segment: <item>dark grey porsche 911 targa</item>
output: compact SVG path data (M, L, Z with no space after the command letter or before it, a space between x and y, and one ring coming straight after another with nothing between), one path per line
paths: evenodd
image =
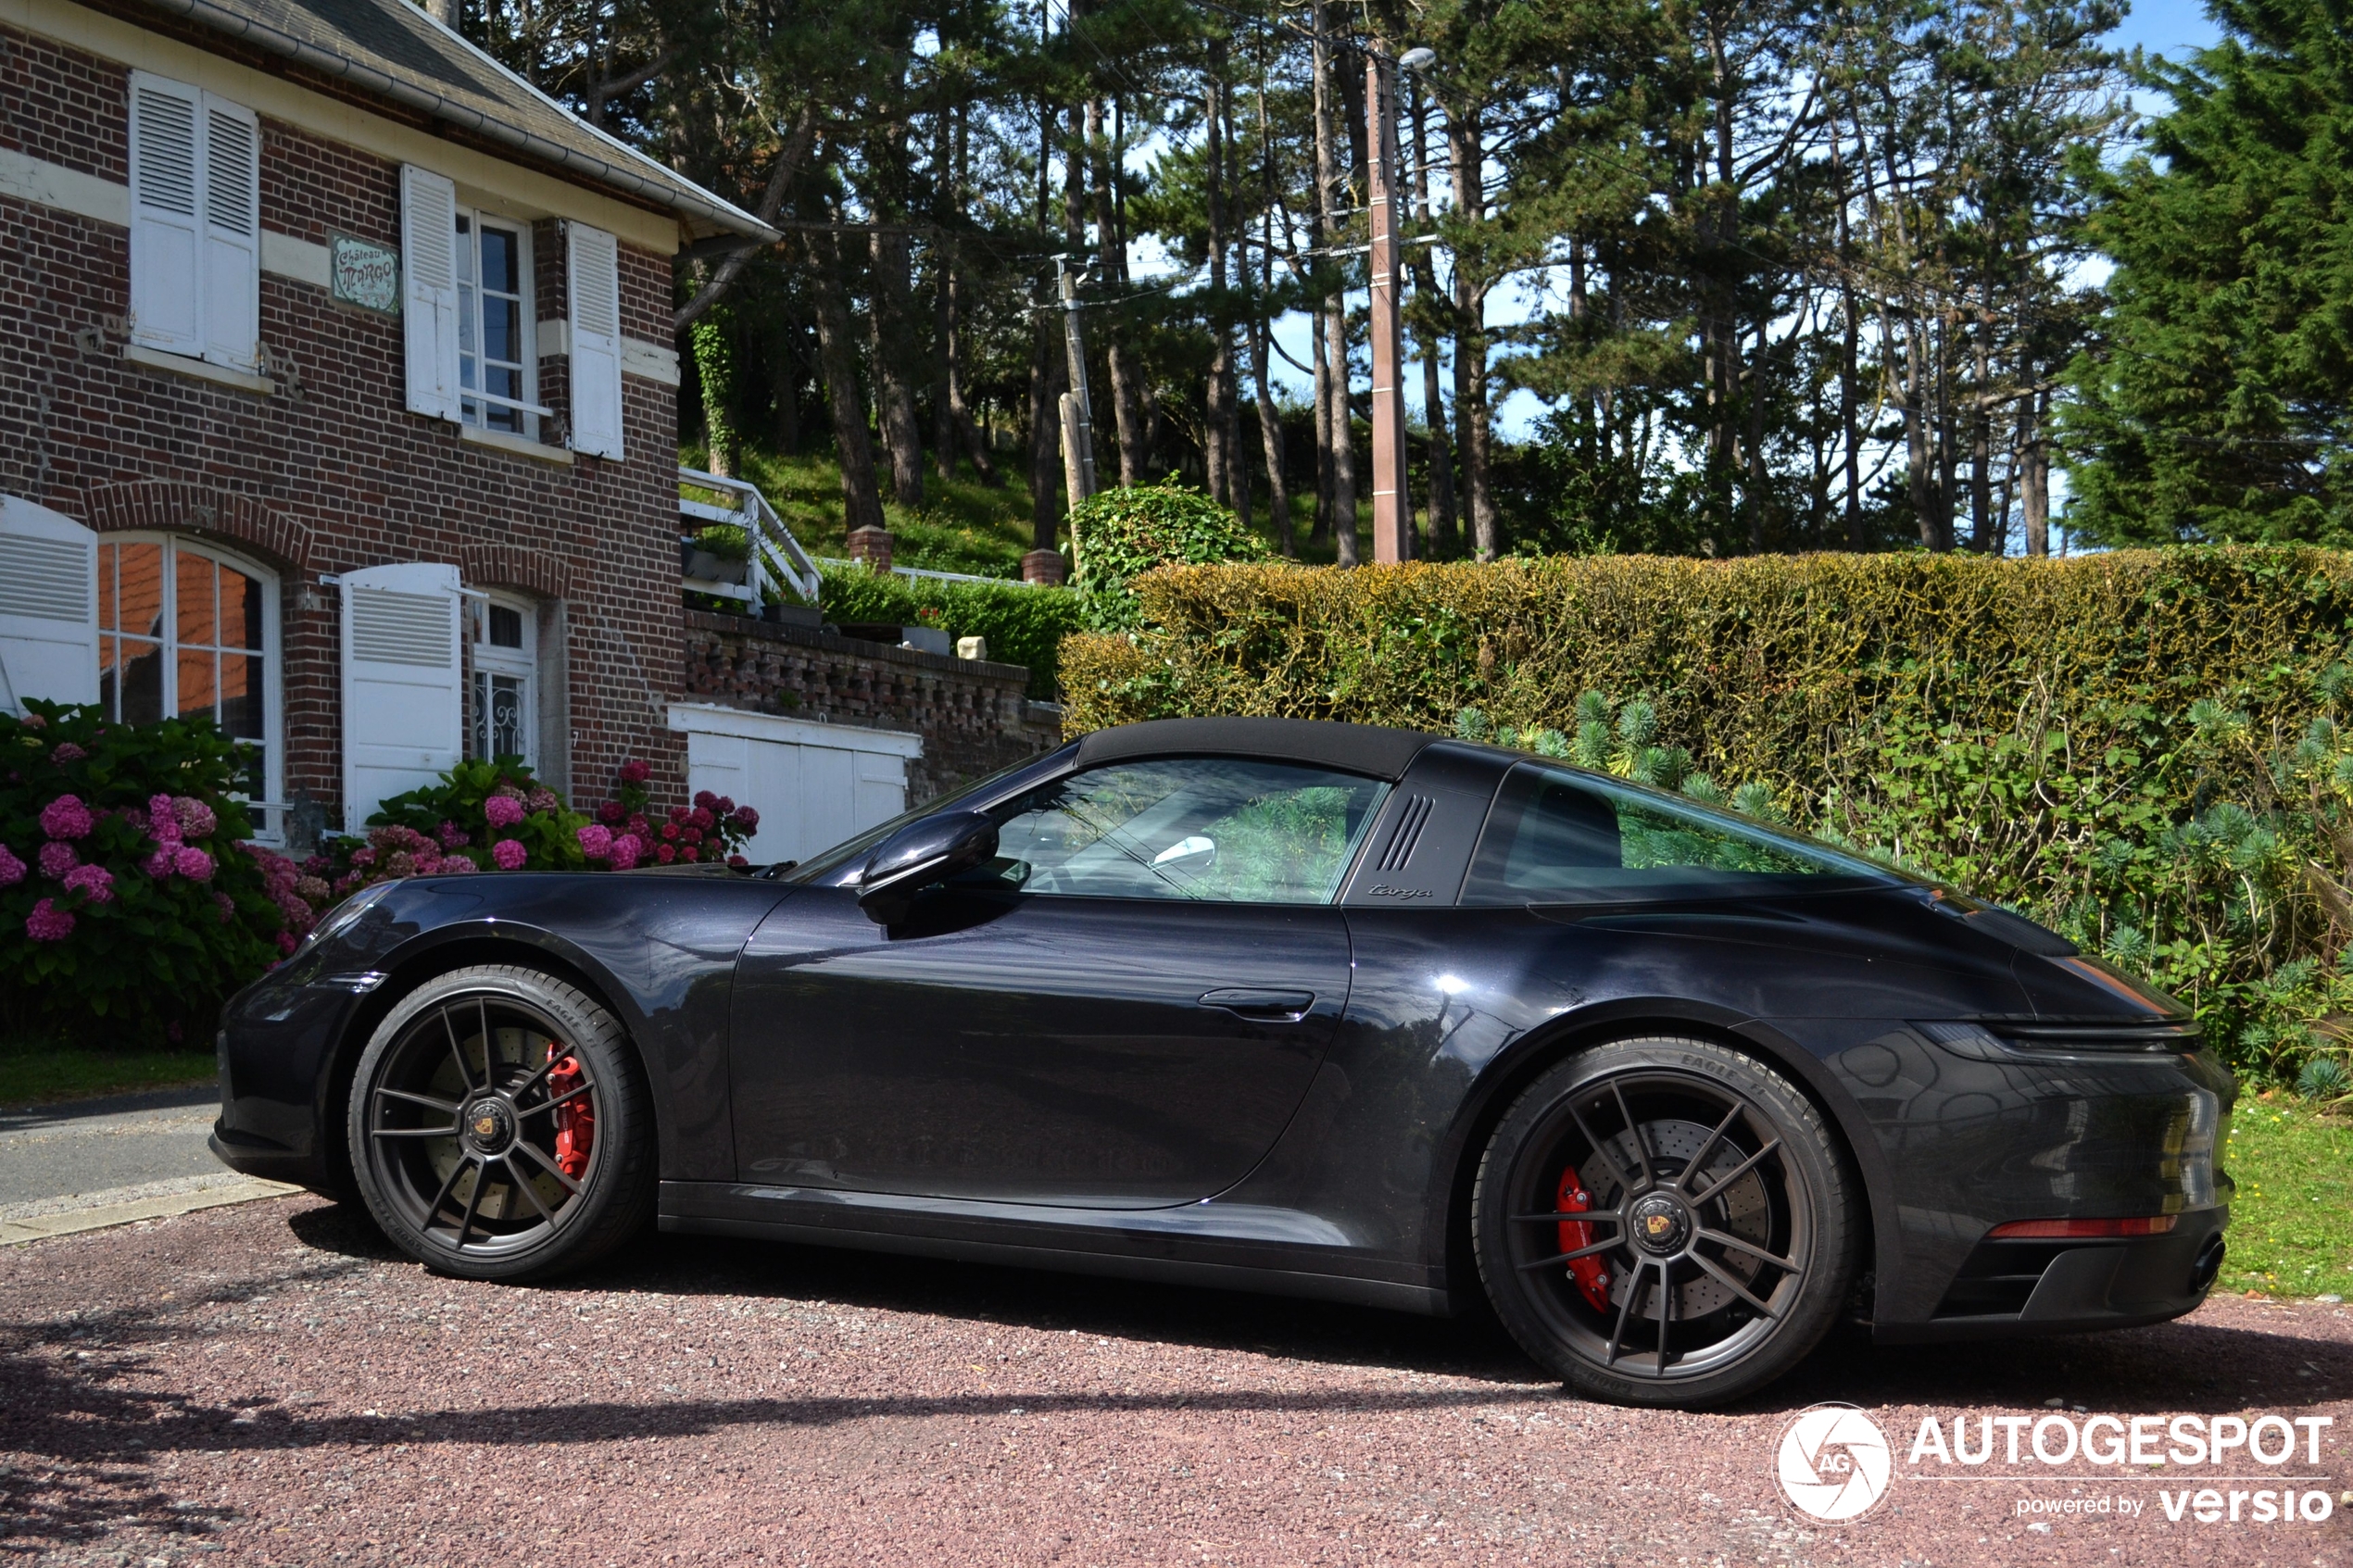
M337 909L295 958L232 1000L220 1037L223 1108L212 1146L232 1167L362 1198L388 1237L435 1270L516 1280L585 1264L648 1225L1291 1293L1442 1313L1480 1290L1530 1354L1591 1396L1688 1405L1730 1399L1787 1371L1846 1312L1888 1342L1988 1337L2149 1323L2196 1307L2219 1271L2231 1184L2216 1163L2235 1088L2179 1006L2020 917L1740 818L1537 759L1420 734L1280 720L1197 720L1102 731L797 865L742 874L499 875L380 883Z

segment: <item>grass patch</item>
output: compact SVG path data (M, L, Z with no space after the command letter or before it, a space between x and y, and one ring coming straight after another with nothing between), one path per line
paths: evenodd
M2241 1098L2235 1110L2223 1163L2238 1185L2227 1237L2228 1252L2219 1287L2289 1298L2347 1293L2353 1286L2353 1212L2345 1205L2348 1171L2353 1171L2353 1121L2323 1113L2277 1090Z
M980 482L968 464L960 462L955 478L943 482L926 460L925 505L913 508L885 500L886 520L894 535L894 559L898 565L1017 579L1021 557L1032 547L1031 508L1022 453L1001 453L998 469L1005 483L993 488ZM791 532L812 555L843 558L848 553L838 469L828 450L783 457L745 442L738 457L739 476L757 483ZM1290 478L1305 491L1290 497L1294 545L1299 558L1308 564L1331 564L1337 553L1332 539L1312 540L1313 474ZM1261 474L1253 473L1253 529L1271 537ZM1371 506L1360 502L1358 526L1361 558L1372 560ZM707 459L704 447L682 445L681 462L700 469Z
M173 1049L108 1049L58 1045L33 1037L0 1039L0 1107L13 1107L181 1085L212 1080L217 1069L210 1050Z

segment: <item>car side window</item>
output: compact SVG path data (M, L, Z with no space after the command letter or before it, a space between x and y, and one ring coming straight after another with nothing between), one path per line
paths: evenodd
M1507 776L1474 856L1462 901L1471 904L1642 901L1651 899L1723 897L1829 885L1825 879L1889 883L1894 873L1813 842L1692 803L1562 769L1522 763Z
M959 885L1052 895L1231 902L1329 904L1388 786L1383 783L1327 769L1247 759L1195 758L1111 764L1031 790L999 809L999 858L957 880Z

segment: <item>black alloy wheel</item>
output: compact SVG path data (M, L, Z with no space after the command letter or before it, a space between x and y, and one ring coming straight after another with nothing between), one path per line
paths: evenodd
M1657 1038L1621 1041L1583 1053L1547 1072L1518 1098L1493 1133L1482 1160L1473 1200L1474 1237L1480 1274L1501 1319L1529 1352L1583 1395L1623 1404L1695 1406L1732 1399L1781 1375L1810 1351L1833 1323L1852 1282L1861 1235L1855 1183L1837 1141L1816 1108L1785 1078L1746 1056L1705 1041Z
M514 1281L585 1265L643 1227L653 1210L654 1181L650 1110L639 1066L613 1018L581 990L532 969L502 965L470 968L434 978L400 1000L375 1031L358 1065L347 1112L352 1165L370 1210L390 1239L430 1269L468 1277Z

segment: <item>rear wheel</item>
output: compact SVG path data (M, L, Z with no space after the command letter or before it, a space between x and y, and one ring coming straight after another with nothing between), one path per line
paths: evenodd
M355 1071L346 1122L356 1179L373 1218L395 1243L432 1269L466 1277L516 1281L584 1266L639 1231L652 1216L655 1190L652 1116L642 1073L616 1020L580 989L527 967L472 967L434 978L401 1000L375 1031Z
M1599 1047L1549 1071L1517 1099L1489 1140L1474 1190L1473 1233L1482 1281L1504 1323L1530 1354L1586 1396L1626 1404L1693 1406L1732 1399L1779 1377L1810 1351L1832 1324L1850 1287L1860 1241L1858 1193L1822 1115L1786 1079L1750 1058L1706 1041L1651 1037Z

